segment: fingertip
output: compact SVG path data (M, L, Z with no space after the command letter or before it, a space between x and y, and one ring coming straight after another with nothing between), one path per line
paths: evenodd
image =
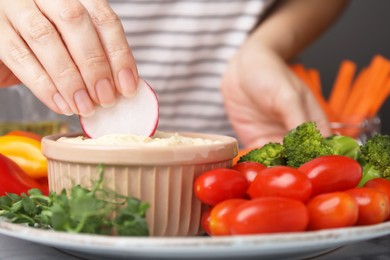
M85 89L78 89L74 94L74 100L76 104L78 112L79 115L87 117L93 115L95 111L95 106Z
M67 116L70 116L74 114L73 112L67 104L64 99L60 93L56 92L53 96L53 100L56 105L58 109L58 110L54 112L57 112L63 114Z
M98 99L98 103L103 107L109 107L113 106L116 102L116 97L114 89L108 79L100 79L96 84L95 88L97 95Z
M135 77L131 69L123 69L118 73L119 91L123 96L127 97L131 97L135 95L137 90L137 87L138 77Z

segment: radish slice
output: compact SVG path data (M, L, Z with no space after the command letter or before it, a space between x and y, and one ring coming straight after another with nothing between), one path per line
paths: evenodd
M159 114L159 107L157 97L154 91L146 81L139 79L138 87L136 95L130 98L127 98L122 96L118 98L116 103L113 107L104 108L100 106L96 108L95 112L92 116L84 117L80 116L80 123L85 135L91 138L97 138L109 134L130 134L142 136L152 136L156 130L158 124Z

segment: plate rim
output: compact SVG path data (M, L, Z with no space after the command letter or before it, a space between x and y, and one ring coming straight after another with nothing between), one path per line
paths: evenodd
M220 257L233 254L237 256L244 254L258 255L275 254L286 252L303 252L331 248L388 235L390 234L390 221L385 222L373 225L328 229L316 231L311 231L287 233L246 235L212 237L204 236L178 237L123 237L88 234L75 234L31 227L21 224L16 224L0 218L0 234L48 246L81 252L90 253L92 249L96 254L121 255L138 255L153 256L170 255L174 252L177 256L182 256L190 253L196 256L216 256Z

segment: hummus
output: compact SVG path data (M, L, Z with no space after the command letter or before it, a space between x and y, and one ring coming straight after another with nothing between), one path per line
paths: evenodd
M211 139L195 138L182 136L177 133L168 133L159 131L155 131L157 132L151 137L140 136L127 134L115 134L107 135L97 138L93 139L82 136L74 137L62 137L56 141L67 143L77 144L96 145L104 145L127 146L169 146L192 145L200 145L221 143L220 141L210 140Z

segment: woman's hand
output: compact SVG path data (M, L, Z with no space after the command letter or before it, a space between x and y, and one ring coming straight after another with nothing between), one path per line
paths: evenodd
M138 76L137 68L120 21L105 0L58 0L54 1L40 0L0 0L0 87L18 83L18 79L28 87L34 94L38 98L52 110L58 113L69 115L74 113L86 116L93 113L95 105L109 106L114 104L118 92L128 97L135 93Z
M281 142L283 137L288 131L304 121L316 121L318 126L323 134L329 134L329 129L325 115L309 90L290 70L285 61L280 58L277 54L266 48L258 44L253 44L249 43L244 45L231 60L222 81L222 91L227 112L233 127L241 143L247 147L259 147L271 141Z

